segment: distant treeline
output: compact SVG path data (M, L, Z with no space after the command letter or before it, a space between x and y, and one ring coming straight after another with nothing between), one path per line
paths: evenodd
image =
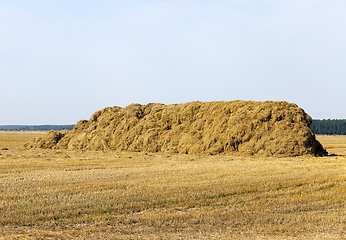
M310 127L315 134L336 135L346 135L346 119L329 119L325 120L325 119L322 120L314 119ZM66 129L71 130L75 127L74 123L73 125L0 125L0 130L11 131L47 131L54 130L58 131Z
M54 130L58 131L66 129L68 130L72 130L73 129L75 125L0 125L0 130L11 131L47 131Z
M315 134L334 135L346 135L346 119L340 119L342 120L337 119L317 120L314 119L310 127L311 127L311 129Z

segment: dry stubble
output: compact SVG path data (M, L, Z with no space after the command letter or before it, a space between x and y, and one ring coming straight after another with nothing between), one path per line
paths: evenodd
M224 238L269 238L303 239L308 237L318 239L343 239L346 235L346 209L345 205L346 187L345 137L332 137L318 136L318 140L325 145L330 153L339 156L321 157L266 158L225 155L214 156L196 155L162 154L55 150L25 150L18 146L18 142L25 142L28 133L1 132L0 137L0 149L7 148L9 150L0 150L0 225L0 235L5 239L41 238L62 239L78 238L87 239L99 238L140 239L160 238L164 239L201 238L215 239Z

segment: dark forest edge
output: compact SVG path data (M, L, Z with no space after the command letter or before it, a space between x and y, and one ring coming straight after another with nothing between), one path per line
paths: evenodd
M57 131L64 130L71 130L74 128L75 124L71 125L0 125L0 130L7 131L48 131L53 130Z
M310 127L315 134L330 135L346 135L346 119L324 119L322 120L314 119ZM73 124L69 125L0 125L0 130L7 131L47 131L54 130L58 131L66 129L68 130L72 130L74 126L76 125Z
M312 131L316 134L327 135L346 135L346 119L326 119L320 120L314 119L310 127Z

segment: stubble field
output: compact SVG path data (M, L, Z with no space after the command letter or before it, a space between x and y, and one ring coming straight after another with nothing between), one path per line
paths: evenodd
M259 158L231 155L218 155L214 156L115 152L109 151L74 151L62 150L24 149L22 145L43 132L0 132L0 239L309 239L346 239L346 136L317 136L331 156L323 157Z

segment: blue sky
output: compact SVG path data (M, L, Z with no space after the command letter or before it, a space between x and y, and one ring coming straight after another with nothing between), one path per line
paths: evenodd
M332 118L346 119L346 2L342 0L218 0L214 1L194 0L139 1L135 0L121 1L41 0L1 0L0 8L0 124L72 124L81 119L89 119L93 112L109 106L126 106L132 103L146 104L150 102L173 103L182 103L191 101L250 100L262 101L269 100L294 102L315 119Z

